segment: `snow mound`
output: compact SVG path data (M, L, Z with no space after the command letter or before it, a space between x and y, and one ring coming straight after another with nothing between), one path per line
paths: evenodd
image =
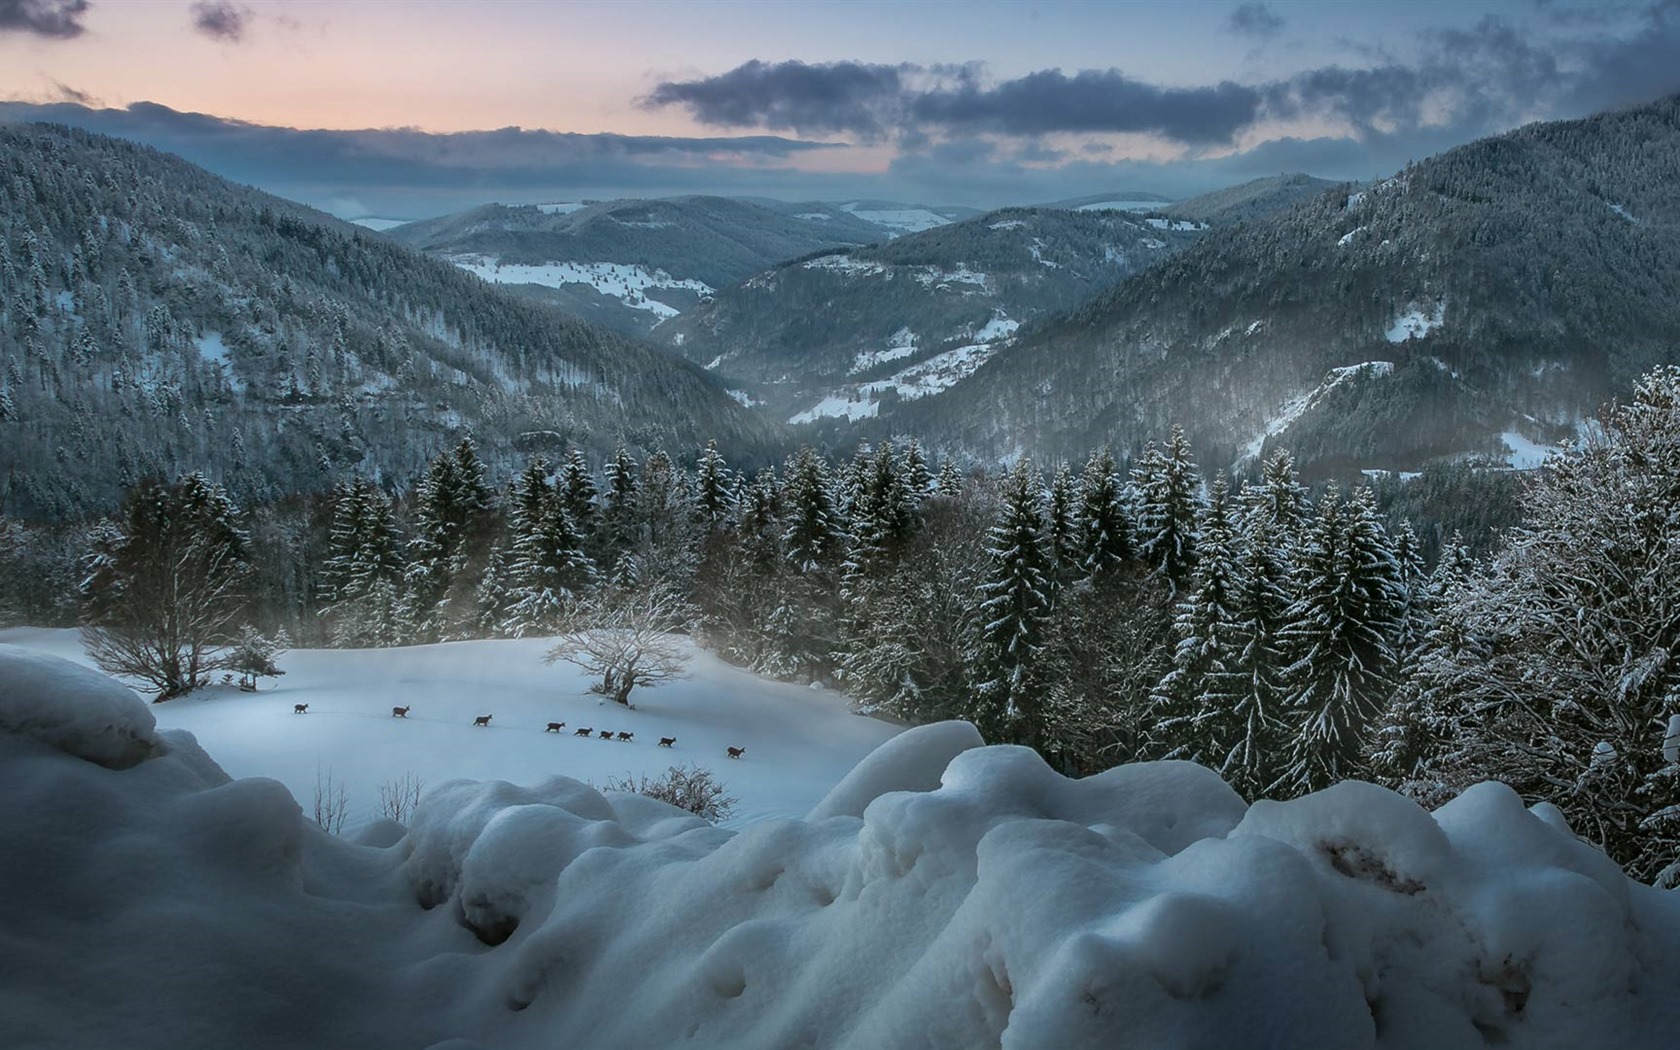
M1680 898L1632 883L1543 806L1530 812L1507 787L1482 784L1434 813L1373 785L1348 783L1293 802L1246 805L1211 771L1184 762L1137 764L1070 781L1025 748L981 745L972 726L947 722L904 732L866 759L804 819L765 819L732 833L640 796L602 793L562 776L529 787L453 780L428 793L405 834L387 824L365 845L320 833L276 781L219 781L183 740L118 773L0 734L0 843L0 887L0 970L10 1041L31 1046L807 1046L811 1047L1002 1046L1667 1047L1680 1022ZM8 653L6 684L29 680L35 698L69 709L73 723L116 703L56 665L29 677Z
M30 738L66 753L114 769L127 768L151 755L155 742L155 720L150 710L131 690L102 674L54 656L0 643L0 733Z

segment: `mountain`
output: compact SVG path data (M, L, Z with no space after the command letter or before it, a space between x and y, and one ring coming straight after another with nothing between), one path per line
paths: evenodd
M492 282L509 285L576 315L631 334L643 334L712 293L780 261L824 249L870 243L889 236L886 228L832 205L739 200L714 196L515 206L487 205L462 213L397 226L386 231L389 237L443 258Z
M1066 199L1047 203L1039 207L1080 211L1116 210L1153 213L1160 212L1175 202L1175 198L1148 191L1136 190L1119 190L1113 192Z
M779 265L724 291L657 329L656 337L723 377L744 401L761 402L777 418L800 423L873 416L882 400L919 398L938 393L970 373L1013 338L1018 328L1040 317L1066 311L1120 279L1181 249L1199 236L1200 224L1110 211L1091 212L1013 207L874 245L818 254Z
M1326 192L1268 216L1211 231L1184 252L1123 282L1057 322L1040 326L940 398L887 405L864 433L917 433L932 442L993 458L1025 450L1041 457L1074 456L1104 442L1131 449L1182 421L1209 464L1229 464L1286 444L1319 472L1411 468L1436 458L1484 454L1519 466L1577 432L1607 398L1628 392L1636 376L1653 365L1680 357L1680 96L1646 106L1576 121L1539 124L1453 149L1365 190Z
M1256 218L1284 209L1298 202L1318 195L1337 185L1335 181L1322 179L1301 172L1260 178L1164 206L1161 213L1174 217L1214 225L1224 225Z
M601 455L622 441L634 448L693 448L712 436L745 460L765 456L781 437L774 425L736 405L704 370L658 349L499 291L467 273L356 226L215 177L181 159L121 141L54 125L0 126L0 317L0 443L8 476L0 504L5 513L58 519L103 511L140 476L203 468L247 500L324 488L353 470L402 483L439 450L471 434L494 469L505 471L533 451L559 455L571 443Z

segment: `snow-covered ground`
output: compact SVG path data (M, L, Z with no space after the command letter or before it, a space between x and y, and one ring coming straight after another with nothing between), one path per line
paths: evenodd
M911 400L941 393L972 374L1002 347L1019 327L1019 323L998 310L973 336L975 342L946 350L904 368L884 379L850 385L826 395L815 404L790 417L787 421L795 426L825 418L844 418L850 421L875 417L879 412L878 396L892 389L902 399ZM851 370L854 374L876 364L910 355L915 349L915 336L907 329L902 329L890 339L886 350L859 353Z
M162 728L190 730L234 777L266 776L281 781L307 807L313 802L318 770L346 788L352 829L377 817L380 786L411 773L432 786L453 778L502 779L526 785L556 774L599 783L628 774L661 774L672 764L694 763L714 770L739 800L735 822L803 813L870 750L899 731L895 725L852 714L839 694L770 681L731 667L705 651L695 650L689 679L635 693L630 711L587 692L588 681L569 664L544 665L545 640L469 642L385 650L294 650L278 660L286 676L265 681L257 694L219 687L152 707ZM15 629L0 631L0 640L87 664L75 630ZM629 743L574 737L580 727L635 733ZM726 758L730 745L748 749L741 761ZM544 732L550 720L568 723L561 734ZM473 718L492 714L490 728L474 728ZM406 719L391 717L392 706L412 707ZM678 738L672 749L656 746L666 735ZM306 715L292 713L298 702L310 705Z
M675 278L663 270L650 270L639 265L605 262L551 262L538 265L503 263L496 259L478 254L458 254L444 257L451 263L493 283L530 284L558 288L568 285L586 285L605 295L620 299L629 307L654 313L663 320L677 315L680 311L658 300L647 298L645 294L648 289L681 289L704 295L713 292L712 288L700 280Z
M1184 763L1137 764L1073 782L1021 747L984 747L964 722L920 727L889 739L803 816L722 830L639 795L602 795L573 780L438 784L406 826L380 825L353 842L314 829L279 782L229 779L189 733L153 728L154 711L117 684L59 659L0 645L0 1014L8 1047L323 1047L912 1047L1670 1047L1680 1026L1680 896L1629 882L1605 857L1572 837L1553 808L1526 809L1508 788L1482 784L1432 814L1381 788L1350 782L1293 802L1246 805L1208 770Z
M1426 312L1423 306L1412 304L1401 310L1384 334L1389 343L1401 343L1415 338L1422 339L1434 329L1443 325L1447 303L1442 299L1433 303Z
M1561 453L1562 449L1557 446L1540 444L1513 430L1509 430L1501 433L1501 439L1507 450L1506 462L1512 470L1530 470L1542 467L1548 457Z
M1164 207L1168 202L1156 200L1137 200L1118 199L1095 202L1079 205L1074 210L1081 211L1118 210L1131 212L1150 211L1157 211Z
M859 201L842 204L841 209L859 219L887 227L901 234L919 232L948 224L951 220L930 210L913 208L907 209L875 210L861 208Z

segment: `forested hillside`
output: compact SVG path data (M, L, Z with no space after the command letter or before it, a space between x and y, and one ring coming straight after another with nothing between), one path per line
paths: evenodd
M738 407L704 371L654 348L504 294L454 267L309 209L226 182L172 156L112 139L44 124L0 127L0 371L0 508L8 515L63 519L107 509L141 477L205 469L243 501L260 502L327 487L351 470L404 484L439 450L471 432L495 473L532 451L697 445L703 432L744 457L764 456L777 435L774 426Z
M967 375L1011 339L1021 324L1072 308L1120 279L1181 249L1200 235L1200 224L1137 216L1120 211L1077 211L1054 208L1009 208L869 246L798 259L758 274L661 326L655 336L764 404L779 419L806 422L861 419L876 414L878 402L935 396Z
M1626 394L1642 370L1680 355L1680 351L1680 98L1578 121L1537 124L1417 163L1366 191L1332 191L1273 215L1210 232L1191 248L1115 287L1056 324L1045 324L940 398L887 407L865 433L914 433L933 444L997 457L1021 448L1043 456L1073 455L1096 443L1130 449L1179 420L1207 459L1229 463L1286 443L1311 473L1359 468L1410 468L1433 458L1476 452L1513 463L1571 436L1608 397Z

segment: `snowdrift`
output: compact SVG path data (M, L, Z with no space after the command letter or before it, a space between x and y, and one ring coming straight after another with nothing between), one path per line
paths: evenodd
M62 661L0 645L0 1016L9 1046L609 1047L1233 1047L1674 1046L1680 1022L1680 898L1630 882L1544 808L1528 811L1507 788L1485 784L1432 814L1382 789L1352 782L1295 802L1246 805L1210 771L1184 763L1141 764L1070 782L1022 748L982 747L972 727L950 723L909 730L870 755L806 819L766 820L731 833L638 795L602 794L562 776L532 786L456 781L432 789L408 829L376 825L357 844L320 833L277 781L229 779L184 731L154 731L147 708L126 688Z

